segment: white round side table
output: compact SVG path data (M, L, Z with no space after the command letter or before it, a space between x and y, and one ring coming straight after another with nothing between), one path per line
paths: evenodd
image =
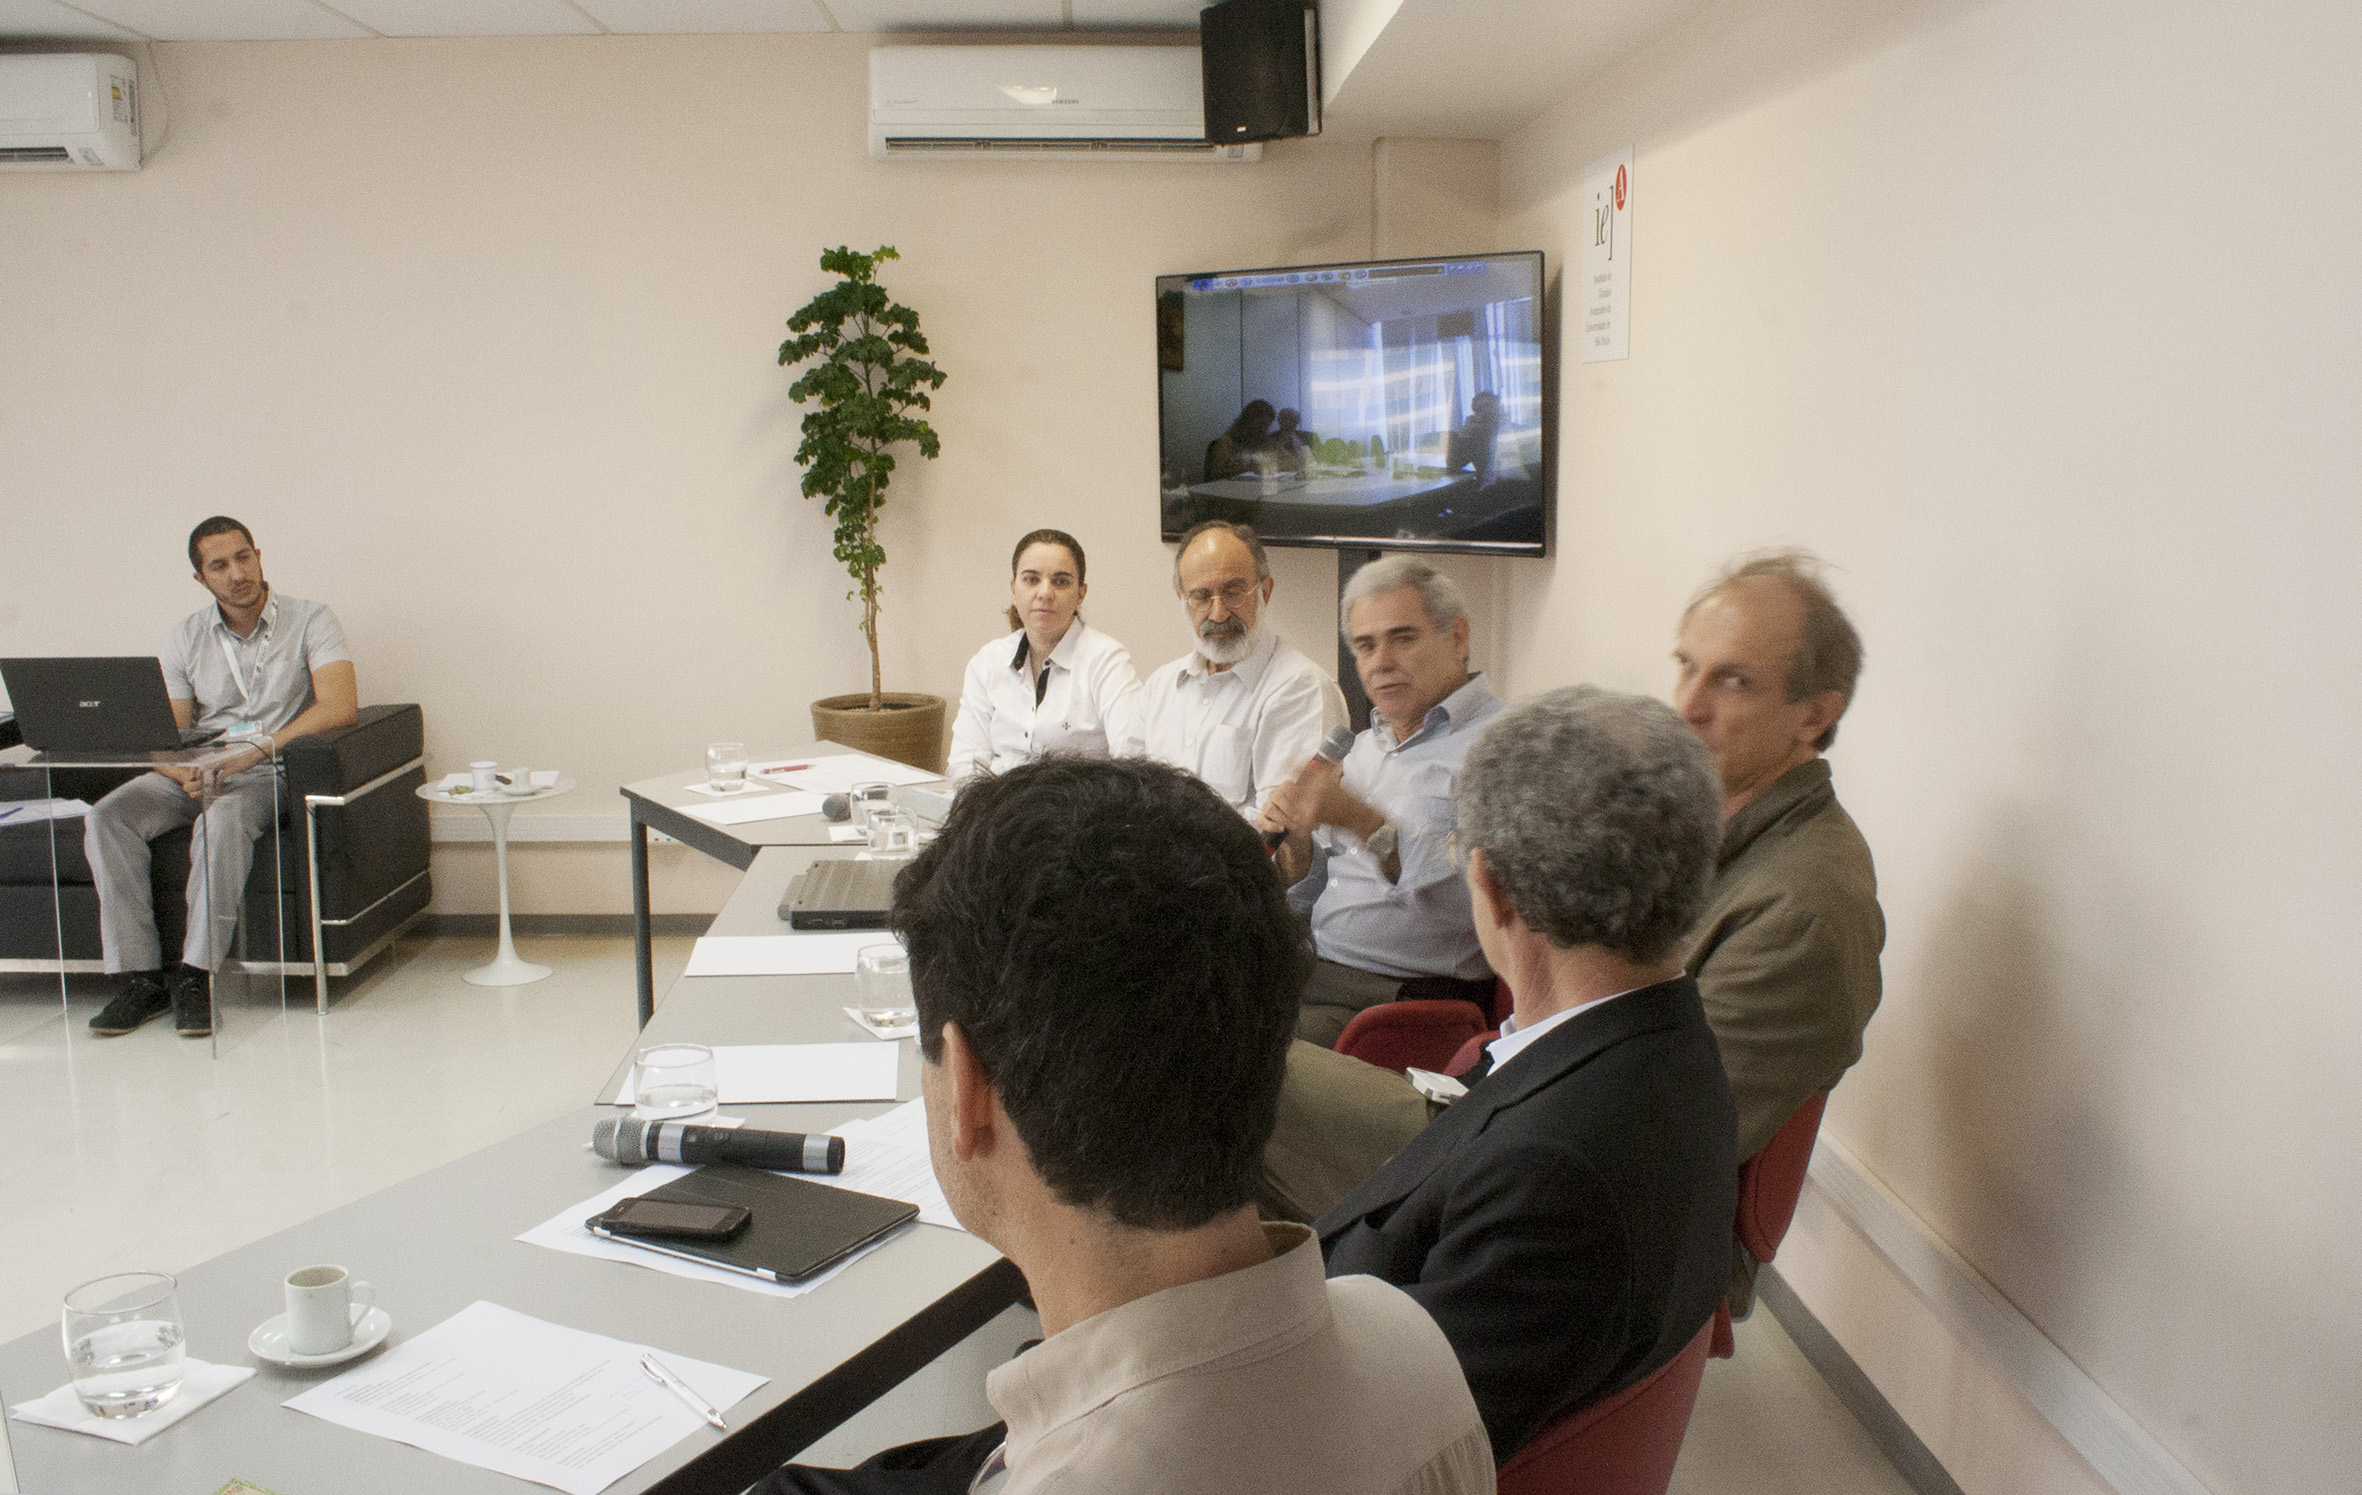
M486 813L494 839L499 890L499 937L497 954L489 964L463 973L463 980L479 986L510 986L528 984L549 977L551 968L521 960L515 952L511 932L509 887L506 845L510 810L518 803L549 798L571 791L576 782L562 773L553 785L521 793L504 790L486 794L473 793L462 786L448 791L435 783L424 784L415 791L420 798L438 803L470 806Z

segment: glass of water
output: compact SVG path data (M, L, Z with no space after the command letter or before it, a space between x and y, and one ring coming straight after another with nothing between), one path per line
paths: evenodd
M722 742L710 745L707 752L708 786L722 792L736 792L744 788L748 759L744 743Z
M182 1384L184 1329L173 1275L136 1271L103 1277L74 1288L64 1299L62 1325L64 1347L76 1396L90 1413L101 1418L129 1418L152 1411L168 1403Z
M860 948L855 958L859 1008L864 1018L882 1028L905 1028L915 1026L916 1016L907 951L898 943L887 943Z
M904 857L916 855L916 821L909 811L893 805L881 805L870 812L867 828L867 848L872 855L890 857Z
M715 1058L710 1047L689 1043L667 1043L640 1050L635 1073L633 1117L644 1120L667 1121L694 1120L712 1115L717 1108L718 1088Z
M878 809L892 807L891 786L883 782L869 781L852 784L849 793L850 823L866 829L870 822L870 816Z

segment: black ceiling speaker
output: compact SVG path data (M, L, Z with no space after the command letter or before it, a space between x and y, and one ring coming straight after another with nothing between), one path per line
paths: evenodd
M1227 0L1202 10L1200 22L1206 140L1214 144L1233 144L1317 135L1321 127L1321 93L1317 7L1313 0Z

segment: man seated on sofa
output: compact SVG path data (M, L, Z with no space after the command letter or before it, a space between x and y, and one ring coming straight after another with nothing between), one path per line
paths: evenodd
M181 1035L204 1036L212 1031L211 977L227 954L258 839L277 815L275 755L296 738L352 725L357 716L357 679L340 624L327 606L275 593L264 578L261 553L245 524L217 515L196 526L187 545L195 576L214 599L175 628L160 656L177 724L219 730L218 755L197 766L167 766L124 783L99 801L86 817L85 850L99 896L104 969L128 978L89 1027L100 1036L127 1033L170 1007ZM166 971L152 900L149 842L199 821L204 821L192 840L186 894L187 926L179 965Z
M1459 781L1455 842L1487 960L1514 992L1514 1014L1462 1081L1468 1090L1314 1223L1331 1274L1365 1273L1400 1285L1432 1313L1459 1357L1499 1460L1505 1461L1547 1424L1629 1386L1673 1359L1707 1323L1723 1291L1736 1190L1733 1104L1696 980L1682 971L1684 938L1703 910L1721 828L1721 787L1706 749L1662 702L1574 686L1504 711L1468 752Z
M1023 1270L1047 1337L988 1375L985 1394L1007 1422L981 1433L890 1450L855 1470L781 1469L755 1492L1221 1491L1228 1495L1452 1495L1495 1488L1485 1432L1443 1333L1404 1292L1366 1277L1325 1278L1318 1245L1302 1225L1260 1223L1253 1202L1304 971L1297 929L1256 831L1206 785L1164 764L1052 757L968 783L941 834L896 881L894 921L909 945L922 1051L921 1084L935 1172L958 1219Z

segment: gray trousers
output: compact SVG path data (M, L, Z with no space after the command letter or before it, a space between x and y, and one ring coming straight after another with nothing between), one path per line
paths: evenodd
M85 851L99 894L104 969L110 973L161 969L163 960L151 894L151 840L174 830L194 826L186 891L187 927L181 958L187 965L218 972L231 946L258 837L275 823L278 799L275 767L259 765L223 780L211 805L204 806L163 774L145 773L105 795L86 816Z

